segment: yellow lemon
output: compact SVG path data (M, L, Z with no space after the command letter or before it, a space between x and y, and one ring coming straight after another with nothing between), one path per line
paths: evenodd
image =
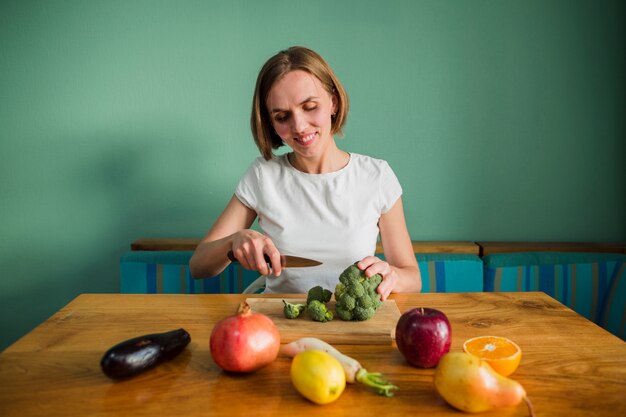
M334 401L341 395L345 388L346 383L344 370L339 361L329 354L323 351L317 350L308 350L298 354L293 358L291 366L291 379L294 386L300 394L311 401L318 404L327 404Z

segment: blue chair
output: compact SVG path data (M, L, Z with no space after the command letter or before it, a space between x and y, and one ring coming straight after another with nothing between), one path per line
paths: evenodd
M626 341L626 262L622 262L619 266L614 269L608 291L606 295L600 319L598 324L622 339Z
M243 293L262 292L264 288L263 277L259 278L258 273L246 270L238 264L230 264L219 276L203 279L195 279L191 277L188 264L194 251L131 251L122 255L120 262L120 292L125 293L187 293L191 294L208 293ZM482 291L483 281L483 264L478 256L464 254L415 254L421 271L423 284L422 292L471 292Z
M501 253L488 255L483 258L484 265L484 291L542 291L598 325L605 314L607 324L613 316L612 310L619 308L620 299L622 310L621 316L623 320L624 294L623 266L626 261L626 255L606 253L540 252L523 252L519 253ZM610 292L613 287L612 303L608 310L604 306Z
M478 256L466 254L421 254L416 254L422 280L422 292L427 292L432 293L439 292L479 292L483 291L483 263Z
M218 276L202 279L192 279L189 269L189 261L194 251L131 251L122 255L120 262L120 293L134 293L149 294L154 293L177 294L198 294L205 293L214 294L241 293L253 283L258 277L258 273L246 270L238 264L231 264Z
M478 256L467 254L443 253L416 253L415 255L420 271L422 282L422 288L421 292L427 293L444 292L479 292L483 291L483 262ZM376 253L380 258L384 260L384 255L380 253Z

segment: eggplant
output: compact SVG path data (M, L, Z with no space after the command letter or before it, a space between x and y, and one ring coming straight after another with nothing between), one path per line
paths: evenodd
M151 334L130 339L122 342L112 347L105 353L100 362L101 368L105 375L113 379L119 379L131 377L147 370L163 362L173 358L183 351L190 342L191 338L188 332L182 328L168 332Z

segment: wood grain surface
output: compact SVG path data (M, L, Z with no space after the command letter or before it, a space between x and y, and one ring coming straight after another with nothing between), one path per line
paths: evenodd
M339 350L357 359L369 371L382 372L400 388L393 398L383 398L359 385L349 385L338 400L326 406L318 406L303 398L290 384L290 359L282 356L268 366L254 373L238 375L223 372L212 360L209 347L210 332L218 320L234 313L239 303L249 295L176 295L86 294L78 297L28 334L0 354L0 417L57 416L252 416L295 416L317 414L325 417L358 416L460 416L465 415L448 406L433 388L434 369L420 369L409 366L394 344L336 344ZM521 364L512 377L522 384L533 402L537 416L626 416L626 343L542 293L428 293L392 295L401 313L413 307L433 307L445 312L452 325L452 351L460 351L464 340L478 335L501 335L516 341L524 351ZM184 327L191 334L192 342L178 357L134 378L118 382L108 379L100 370L99 362L106 349L119 342L140 335L170 330ZM484 412L480 416L527 416L526 407L521 406Z
M286 319L283 313L283 298L248 298L247 300L253 311L265 314L273 320L281 335L281 342L287 343L300 338L314 335L332 344L392 344L392 331L401 315L395 300L385 300L372 319L365 321L344 321L335 316L332 321L323 323L312 321L305 312L296 319ZM307 301L303 298L285 298L286 302L301 303ZM335 299L328 303L329 310L335 311Z

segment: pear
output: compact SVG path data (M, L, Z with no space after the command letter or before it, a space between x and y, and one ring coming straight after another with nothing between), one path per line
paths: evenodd
M522 385L512 379L502 376L492 369L488 363L470 354L463 352L451 352L442 357L435 372L434 381L435 387L439 394L452 406L462 411L474 413L490 410L494 408L516 406L523 400L527 403L531 417L534 413L531 404L527 398L526 393Z

